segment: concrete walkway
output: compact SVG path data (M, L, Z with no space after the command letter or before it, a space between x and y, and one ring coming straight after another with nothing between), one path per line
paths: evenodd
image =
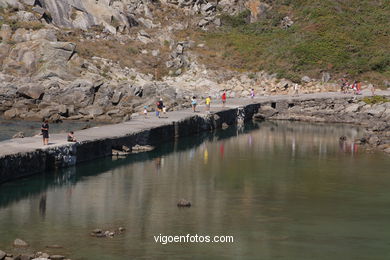
M170 125L174 122L178 122L196 115L203 116L207 115L204 105L200 105L196 108L199 112L193 113L191 109L168 112L165 118L157 118L152 111L146 119L143 115L133 115L131 120L127 122L116 124L100 126L84 130L76 131L75 136L79 142L84 142L97 140L123 137L146 130L166 125ZM222 107L221 101L212 101L211 108L211 112L216 112L244 106L251 104L257 104L281 101L296 101L313 99L336 98L357 97L368 96L372 95L366 90L363 95L357 96L350 94L344 94L337 92L333 92L309 94L305 94L294 96L289 95L265 96L255 97L254 99L246 98L242 98L228 99L225 107ZM42 137L39 136L20 139L13 139L0 142L0 157L16 154L36 151L37 150L43 150L55 147L59 147L70 144L66 140L67 134L50 134L49 146L43 146L42 141ZM376 95L385 95L390 96L390 90L385 91L378 91ZM39 123L36 124L39 128Z

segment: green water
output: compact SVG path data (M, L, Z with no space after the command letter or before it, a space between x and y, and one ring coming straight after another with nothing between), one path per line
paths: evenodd
M179 140L175 143L166 144L151 152L117 160L109 158L81 165L77 167L0 185L0 249L12 252L11 244L16 237L28 241L34 249L67 255L73 259L341 259L390 259L390 158L382 154L366 153L348 144L340 145L338 141L339 136L344 135L354 138L363 134L359 129L348 125L317 125L288 122L251 124L242 129L230 128L226 130ZM153 236L161 235L229 235L234 237L234 243L173 243L165 245L155 242ZM113 238L93 238L88 235L95 228L111 229L120 226L126 227L126 232ZM181 197L192 201L192 208L178 209L176 203ZM62 245L63 249L44 249L48 245Z

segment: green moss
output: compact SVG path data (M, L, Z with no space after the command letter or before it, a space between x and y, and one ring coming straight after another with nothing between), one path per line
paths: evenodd
M390 99L387 98L383 96L375 96L371 97L365 97L361 100L367 104L376 104L381 103L390 102Z

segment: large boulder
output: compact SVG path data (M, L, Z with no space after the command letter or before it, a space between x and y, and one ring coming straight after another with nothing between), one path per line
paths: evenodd
M0 250L0 260L3 260L6 256L7 255L4 251Z
M37 79L43 79L55 76L67 80L73 80L79 71L68 63L75 54L75 44L67 42L53 42L43 39L38 40L21 42L15 45L3 62L3 69L6 73L23 76L30 75L36 75Z
M17 0L0 0L0 7L5 8L9 8L9 7L17 9L22 9L24 8L22 4Z
M258 112L254 115L254 119L257 120L261 121L269 118L277 114L278 112L277 110L270 106L261 106L261 107Z
M96 25L103 25L106 30L111 33L116 33L117 29L128 29L136 23L129 13L125 13L126 9L122 6L114 5L112 1L81 0L64 0L60 1L54 0L40 0L41 5L50 14L52 21L56 26L68 28L77 28L86 30Z
M17 91L17 95L18 94L23 97L30 99L42 99L44 94L44 89L38 85L32 84L29 85L20 87Z
M10 40L12 35L12 31L11 27L7 24L2 24L1 27L0 32L0 36L2 41L5 42Z

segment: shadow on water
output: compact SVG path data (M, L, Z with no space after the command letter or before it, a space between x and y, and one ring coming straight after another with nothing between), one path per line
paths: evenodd
M172 142L164 143L157 147L152 151L143 153L135 154L122 158L109 157L81 164L74 167L65 168L43 173L35 176L16 180L12 182L5 183L0 185L0 208L6 207L10 204L28 197L36 196L45 192L51 188L63 186L71 186L87 177L96 176L105 172L121 166L138 162L152 160L171 153L192 149L199 146L208 141L218 141L230 138L242 134L254 131L260 128L261 124L254 122L250 122L242 126L231 126L227 129L201 133L194 136L184 137L176 140ZM267 124L276 124L278 123L267 122Z

